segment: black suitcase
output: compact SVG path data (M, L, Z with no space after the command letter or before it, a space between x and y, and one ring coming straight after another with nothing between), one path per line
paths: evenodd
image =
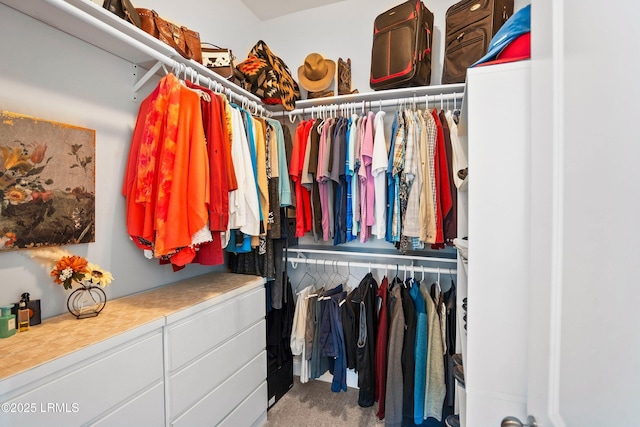
M514 0L464 0L455 4L448 9L445 17L446 29L444 62L443 67L442 84L461 83L465 81L467 68L481 58L487 53L489 44L494 35L513 13L514 7Z
M431 71L431 57L432 35L434 16L420 0L409 0L377 16L374 22L374 29L371 62L370 87L375 90L427 85L430 83Z

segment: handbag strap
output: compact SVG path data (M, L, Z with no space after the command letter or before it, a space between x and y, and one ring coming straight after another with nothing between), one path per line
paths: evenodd
M205 45L209 45L214 47L215 48L223 50L228 50L230 49L223 48L219 46L212 43L207 42L203 42L200 44Z

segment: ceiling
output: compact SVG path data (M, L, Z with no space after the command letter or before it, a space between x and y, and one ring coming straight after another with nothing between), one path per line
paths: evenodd
M314 8L334 3L340 2L345 0L261 0L241 0L259 19L263 21L300 11Z

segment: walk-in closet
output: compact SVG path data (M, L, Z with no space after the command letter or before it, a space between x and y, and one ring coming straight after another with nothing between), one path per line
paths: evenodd
M638 280L640 150L634 124L640 62L632 47L640 43L640 5L634 2L513 0L513 12L530 12L528 57L470 66L463 82L443 84L452 74L443 64L451 57L446 18L458 0L421 0L433 20L425 29L427 45L415 56L431 58L427 84L372 89L392 67L371 67L375 55L402 56L400 51L373 46L378 16L404 2L388 0L308 0L293 2L131 0L133 7L156 12L182 33L197 31L204 52L233 59L239 73L227 76L178 49L95 0L0 0L0 324L0 426L467 426L636 426L635 399L640 394ZM272 57L276 90L251 77L267 60ZM482 10L497 0L478 0L469 7ZM326 78L321 85L314 73L320 69ZM467 47L460 33L457 48Z

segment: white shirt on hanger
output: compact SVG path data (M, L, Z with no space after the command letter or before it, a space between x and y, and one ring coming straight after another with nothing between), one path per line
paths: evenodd
M387 178L386 173L388 162L387 144L384 129L384 121L385 111L380 111L376 113L374 121L374 142L372 162L372 174L374 178L374 190L375 194L374 209L375 223L371 231L371 235L376 235L379 240L385 238L386 229L387 185Z

